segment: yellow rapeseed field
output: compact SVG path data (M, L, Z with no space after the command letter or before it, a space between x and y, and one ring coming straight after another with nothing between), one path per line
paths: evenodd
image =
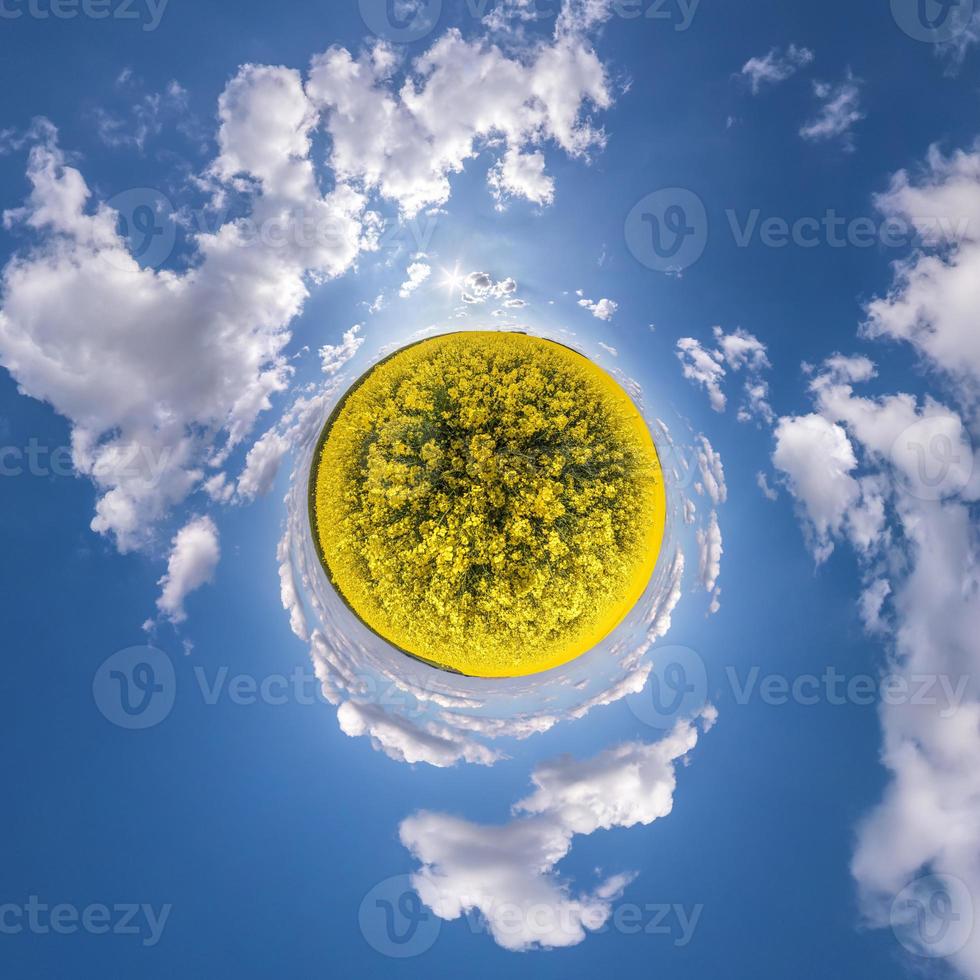
M517 333L473 332L439 336L404 349L373 368L347 395L326 425L311 476L311 512L321 558L333 584L352 610L375 632L405 652L443 668L473 676L500 677L532 674L565 663L592 648L618 625L641 596L651 576L663 538L666 503L661 467L649 430L630 398L610 376L583 356L554 342Z

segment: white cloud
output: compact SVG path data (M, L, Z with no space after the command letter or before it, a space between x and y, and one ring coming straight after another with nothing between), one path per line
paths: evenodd
M599 340L598 345L600 348L611 356L618 357L618 350L615 348L606 344Z
M547 16L548 11L539 9L536 0L499 0L481 22L491 31L510 31L519 30L523 24L537 20Z
M682 365L683 377L704 387L708 394L711 407L718 412L723 412L727 404L727 399L721 388L720 382L726 373L722 363L723 357L719 352L706 349L694 338L681 338L677 343L677 355Z
M514 806L515 817L506 824L490 827L445 814L422 812L405 819L399 827L400 840L422 864L411 880L423 903L442 919L451 920L474 910L481 913L496 944L510 950L575 946L607 922L614 902L634 877L629 871L607 877L590 890L575 892L554 868L570 852L574 835L589 835L601 829L647 825L671 813L676 785L675 765L686 758L699 741L695 724L681 721L660 743L625 743L582 762L566 756L543 763L532 774L535 791ZM715 714L705 714L705 729L713 723Z
M813 62L815 54L809 49L791 44L784 51L774 46L765 57L754 57L748 60L741 70L742 76L749 80L753 94L758 94L765 85L775 85L792 77L797 71Z
M716 506L726 502L728 493L725 479L723 462L721 456L713 448L709 440L703 435L698 435L696 449L696 456L701 478L701 486Z
M346 701L338 707L338 721L342 731L350 737L368 735L376 747L394 760L409 763L425 763L439 768L451 766L462 760L472 763L490 765L501 758L501 754L474 741L460 738L458 734L431 725L423 726L385 710L377 704Z
M506 307L520 307L525 305L524 301L514 298L517 288L517 283L513 278L507 277L497 282L491 274L483 271L475 271L468 274L462 281L462 302L472 305L482 304L490 300L503 300Z
M269 492L277 475L283 458L290 448L289 442L276 427L265 432L251 447L246 457L244 469L237 482L236 491L241 500L250 501Z
M584 297L578 300L578 305L588 310L595 318L605 321L611 321L618 308L618 303L605 297L596 302Z
M699 575L702 586L710 593L714 591L720 574L723 550L721 532L716 511L711 511L707 528L697 528L696 537L699 548Z
M355 324L343 334L342 342L338 345L325 345L319 349L319 353L323 374L333 375L339 372L349 360L351 360L364 342L364 336L358 336L364 325Z
M204 516L193 519L178 531L173 540L166 573L158 584L163 588L156 607L174 624L187 620L183 602L189 594L211 581L220 557L220 549L217 529L210 517Z
M934 147L929 154L924 175L917 183L903 170L893 177L889 190L875 200L885 217L910 221L924 240L908 259L895 265L895 282L887 295L868 304L864 335L907 341L930 365L947 374L955 383L962 402L976 401L980 371L980 332L976 328L976 311L980 303L980 145L969 152L959 151L946 158Z
M970 484L975 468L973 449L969 433L958 414L926 395L921 408L915 396L902 393L874 398L857 397L848 381L832 371L815 377L810 386L822 415L835 422L843 423L871 456L877 465L890 465L893 475L919 495L944 497L953 496ZM933 487L929 487L928 470L932 464L942 465L943 478Z
M401 298L407 298L427 280L431 274L431 267L425 262L417 261L411 263L406 270L407 277L400 287L399 294Z
M803 505L812 532L811 543L817 560L823 562L833 551L832 538L839 533L850 510L861 498L860 484L851 474L857 467L857 459L845 430L817 413L799 417L780 418L775 430L776 448L773 454L773 464L787 477L792 494Z
M617 11L617 0L565 0L556 23L556 35L560 37L581 34L592 30L606 21Z
M819 416L835 436L810 439L810 474L831 474L831 487L812 480L791 485L813 520L822 522L827 537L852 544L865 580L858 608L868 632L889 638L889 682L905 684L906 697L884 698L879 710L883 733L882 759L892 778L880 803L861 824L852 865L867 922L876 927L895 926L893 900L922 874L944 874L959 878L968 893L980 894L980 739L980 652L975 641L980 632L980 538L977 508L980 490L975 458L966 427L954 412L927 396L921 399L902 393L872 397L855 396L852 385L875 377L875 367L868 359L833 356L809 384ZM952 967L973 980L980 977L980 938L975 931L946 957ZM969 340L966 336L961 372L953 375L956 393L978 378L969 374ZM926 915L937 920L922 923L919 936L942 924L928 905ZM932 460L913 450L937 445L946 450ZM952 916L972 916L972 909L954 904ZM933 691L922 698L922 679L932 680ZM915 941L915 932L909 929L902 941ZM923 948L923 954L933 955L937 947Z
M333 373L330 380L314 394L297 398L276 424L264 433L252 446L247 454L244 467L235 487L235 501L247 503L269 492L277 475L283 459L294 447L318 432L327 412L326 407L342 382Z
M823 82L814 82L814 94L821 104L816 116L800 128L800 135L806 140L815 142L841 138L847 148L852 145L851 129L865 117L860 105L861 82L848 72L844 81L836 85Z
M861 617L867 631L871 633L877 633L883 631L885 627L882 615L884 605L891 592L891 586L887 579L879 578L874 580L863 590L859 603Z
M177 81L171 80L162 91L146 93L141 83L134 79L132 72L127 69L117 79L116 87L124 93L128 104L124 115L99 106L94 111L97 134L104 144L112 148L127 147L142 152L151 138L159 135L168 121L176 123L187 107L187 92Z
M769 484L766 474L760 471L756 475L756 482L764 497L770 501L776 501L778 498L778 492L773 488Z
M761 371L771 366L767 356L767 347L753 335L739 328L730 334L725 334L721 328L716 326L712 333L728 367L734 371L745 369L751 371Z
M948 63L947 70L947 75L955 75L962 64L969 49L980 42L980 10L976 10L971 6L960 7L953 3L953 10L960 12L949 15L956 17L960 28L950 40L934 43L935 56L947 59ZM970 18L964 21L959 18L963 12Z
M712 409L723 413L727 406L727 396L722 389L722 382L728 372L745 372L747 376L744 387L745 397L737 415L739 422L747 422L757 418L771 425L774 416L768 401L769 393L768 384L760 378L761 372L770 368L766 346L752 334L739 328L728 335L717 325L713 331L716 348L706 347L694 338L681 338L677 343L677 355L682 365L683 377L706 389Z
M219 154L209 170L218 195L234 185L251 201L250 215L192 235L197 264L185 274L139 267L116 232L116 214L104 204L95 205L82 173L68 165L51 127L31 151L28 174L33 189L24 207L4 215L7 227L26 225L37 234L37 243L3 269L3 306L0 312L0 359L25 393L48 402L72 424L73 460L78 471L93 478L99 493L92 529L113 536L122 551L150 544L155 528L251 430L257 417L288 384L291 372L282 352L290 337L286 327L307 298L309 275L327 279L346 271L364 246L365 199L341 183L324 196L317 188L309 152L315 114L304 93L298 72L247 65L228 85L219 102ZM254 236L254 228L286 222L298 208L312 221L326 223L334 233L307 246L288 234L278 248ZM133 446L155 462L152 478L126 464Z
M758 418L767 425L771 425L775 419L774 413L769 403L769 386L767 382L760 379L746 381L744 388L745 400L743 404L739 409L737 417L739 422L749 422L754 418Z
M545 173L545 158L543 152L523 153L510 147L501 159L491 169L488 174L488 183L499 209L503 209L508 197L522 197L527 200L540 205L550 205L554 199L554 179Z
M497 194L521 195L545 204L553 197L553 182L544 173L540 146L551 141L571 156L584 156L591 148L604 146L605 136L588 121L586 107L606 108L612 101L605 70L592 49L576 32L525 49L512 58L486 40L466 41L457 30L450 30L418 58L396 89L392 74L392 58L381 46L355 60L346 49L335 47L314 59L307 91L325 114L325 126L332 140L330 163L337 175L396 202L406 217L426 207L443 204L450 198L450 178L493 142L504 150L490 171L491 189Z
M823 365L824 374L835 381L857 383L868 381L876 376L877 372L876 365L868 358L864 356L845 356L838 353L826 359Z

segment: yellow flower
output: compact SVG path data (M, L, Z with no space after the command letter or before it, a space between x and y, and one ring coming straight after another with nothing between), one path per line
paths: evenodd
M564 663L591 648L616 626L640 597L652 573L662 539L666 506L659 460L648 429L627 395L612 379L584 357L553 342L517 334L477 332L440 336L404 349L375 367L350 391L326 425L311 476L311 498L315 535L327 574L345 601L370 628L404 651L442 667L487 677L534 673Z

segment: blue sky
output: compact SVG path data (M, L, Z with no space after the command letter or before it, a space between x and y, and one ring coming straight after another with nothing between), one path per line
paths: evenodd
M2 586L7 662L0 715L7 739L0 951L5 976L426 976L622 972L688 977L980 975L980 936L971 930L980 892L980 617L976 471L980 198L977 104L979 23L971 1L878 4L509 2L435 4L428 29L419 3L393 9L420 37L403 43L384 3L165 3L63 8L8 0L0 7L4 107L0 123L0 398ZM677 539L687 561L681 598L650 650L620 671L633 692L520 738L449 731L432 705L392 730L406 704L355 699L323 661L315 678L308 641L317 619L308 599L305 643L283 609L280 544L303 448L330 401L384 349L423 332L483 325L558 332L641 389L649 418L665 420L682 466L673 491L694 510ZM510 941L489 903L528 889L547 907L592 902L603 924ZM669 692L680 646L693 651L694 696L658 727L647 723L658 685ZM539 831L566 849L539 876L520 877L522 848ZM661 260L643 235L680 214L691 250ZM278 220L299 210L329 237L311 245ZM119 677L147 695L159 717L124 710ZM712 490L696 455L718 453L726 491Z

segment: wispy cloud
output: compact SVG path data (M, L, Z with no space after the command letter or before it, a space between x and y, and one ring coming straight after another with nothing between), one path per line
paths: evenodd
M813 88L814 94L821 104L817 114L799 129L802 139L813 142L841 139L847 148L852 148L853 142L851 132L854 126L866 117L860 106L861 82L849 71L842 82L835 84L823 82L815 82Z
M758 94L764 86L772 86L787 80L800 70L813 62L814 54L810 49L792 44L784 50L774 47L764 57L754 57L748 60L742 68L740 73L748 82L754 95Z

